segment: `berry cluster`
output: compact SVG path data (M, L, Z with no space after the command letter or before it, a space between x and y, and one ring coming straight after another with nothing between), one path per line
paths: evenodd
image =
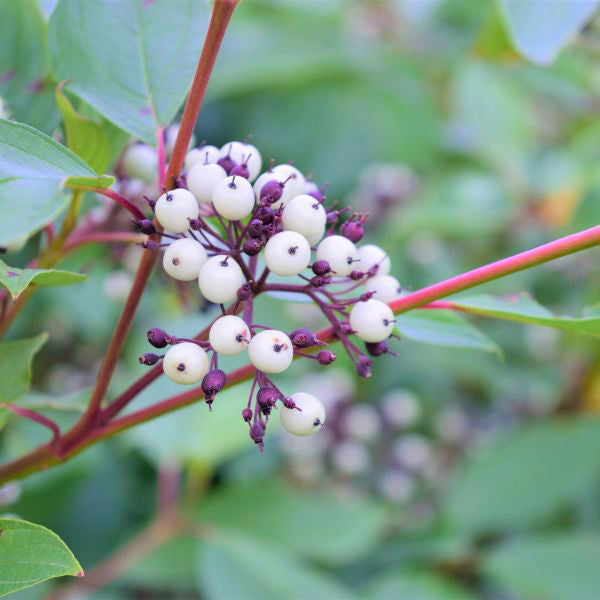
M163 229L161 243L148 239L142 246L153 251L164 246L163 265L165 272L178 281L197 280L202 296L221 307L222 315L213 322L207 341L176 338L157 328L148 332L149 343L158 348L169 347L163 357L149 352L139 359L144 364L154 364L162 358L165 375L179 384L201 383L209 407L226 383L226 373L218 368L218 355L231 356L246 351L256 373L250 397L241 415L250 427L250 437L261 447L271 411L279 404L282 426L295 435L308 435L319 429L325 421L325 410L318 397L302 392L286 397L272 381L270 375L285 371L296 357L305 357L327 366L337 358L311 330L304 328L288 333L253 323L253 300L262 292L288 291L307 295L319 308L355 364L360 376L370 377L373 357L389 352L387 340L394 332L394 315L387 303L402 293L398 281L390 275L390 259L384 250L372 244L357 246L364 235L365 214L351 213L326 206L324 191L290 164L271 165L261 175L262 159L256 146L234 140L219 148L207 145L190 150L185 159L185 174L172 191L165 191L156 201L146 198L155 215L155 220L137 220L138 230L150 235L156 233L155 222ZM288 284L269 280L270 273L287 278L298 277ZM349 338L354 335L365 342L365 353Z

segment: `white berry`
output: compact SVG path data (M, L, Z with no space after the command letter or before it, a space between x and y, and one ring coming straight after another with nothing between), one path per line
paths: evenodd
M218 164L212 164L196 163L189 171L186 179L188 188L192 193L200 204L209 204L212 202L214 190L218 183L225 179L227 175L226 171Z
M394 316L392 311L388 305L378 300L372 299L364 302L359 302L354 305L350 314L350 324L358 337L364 341L373 343L382 341L389 337L393 331L394 325Z
M403 292L399 282L396 278L390 275L377 275L377 276L367 279L365 283L365 287L368 292L375 292L375 299L388 303L401 296Z
M317 249L317 260L324 260L328 262L333 272L338 275L345 276L350 274L356 267L354 263L358 260L358 251L355 245L348 239L339 235L333 235L327 237L321 241Z
M226 178L218 182L214 189L212 201L215 209L221 216L227 219L236 221L242 219L251 213L254 206L255 200L252 185L243 177L234 175Z
M201 268L207 259L207 255L203 246L198 242L190 238L181 238L171 243L165 252L163 258L163 267L168 274L175 279L183 281L189 281L198 277Z
M202 147L191 149L187 154L185 160L185 166L187 172L196 164L214 164L220 159L220 150L216 147L211 145L207 145Z
M293 349L292 342L286 334L280 331L274 330L264 330L255 335L251 340L248 349L249 357L251 362L257 369L266 373L280 373L287 369L290 365L293 359Z
M165 193L159 197L155 205L155 214L157 219L163 228L172 233L182 233L189 230L190 226L189 219L197 218L199 213L198 204L193 194L189 191L183 188L179 188Z
M223 158L228 157L232 160L239 165L242 164L244 159L248 152L244 143L239 141L232 141L223 145L220 150L220 157Z
M366 272L375 265L378 265L377 276L389 275L391 264L389 257L385 251L378 246L372 244L368 244L359 247L358 251L358 255L360 262L358 266L362 272Z
M273 273L283 276L290 276L298 274L307 268L311 258L311 251L309 243L302 235L294 231L283 231L270 238L265 247L265 261L267 266Z
M166 353L163 360L163 370L167 377L173 381L180 384L191 384L199 382L206 374L209 369L209 361L206 353L199 345L189 342L182 342L170 347Z
M293 198L285 205L282 215L282 221L284 229L298 232L307 238L310 242L315 243L313 240L318 241L324 234L326 222L326 212L323 206L313 197L306 194L301 194Z
M239 265L233 258L223 255L218 255L208 259L201 268L198 280L200 289L205 298L214 303L219 304L226 303L235 299L237 294L237 290L246 282L242 271Z
M218 353L229 356L237 355L247 347L251 336L249 329L243 319L233 315L227 315L217 319L210 328L209 335L209 341L212 348Z
M262 166L262 157L258 149L254 146L250 144L246 144L245 147L244 163L245 163L248 169L249 173L248 180L253 181L257 178L260 173Z
M125 152L123 159L123 168L128 177L140 179L147 183L152 183L157 179L158 171L158 156L156 150L146 144L138 143L129 147Z
M289 432L295 435L301 436L305 436L313 434L321 428L325 422L325 408L319 399L312 395L304 392L300 392L290 396L297 408L290 409L285 407L281 408L280 418L282 426Z
M282 175L284 180L289 178L288 183L285 185L290 188L292 196L296 196L304 193L305 187L305 179L302 173L295 167L289 164L281 164L274 167L272 170L275 174Z

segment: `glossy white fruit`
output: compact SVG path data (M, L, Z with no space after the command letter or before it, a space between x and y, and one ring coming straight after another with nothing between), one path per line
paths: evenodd
M354 305L350 314L350 325L360 339L367 342L379 342L388 338L393 331L394 325L394 314L388 305L378 300L372 299L365 302L358 302Z
M185 160L185 166L187 172L196 164L214 164L220 159L220 151L217 147L210 145L191 149L187 154Z
M302 173L295 167L289 164L281 164L273 167L272 171L277 174L283 176L284 180L291 176L286 186L290 188L292 196L296 196L304 193L305 187L305 179Z
M211 204L214 191L217 185L227 177L226 171L218 164L210 164L196 163L189 171L186 179L188 188L200 204Z
M358 247L358 256L361 262L356 266L361 271L366 272L375 265L379 266L377 273L377 276L389 275L391 264L388 254L381 248L373 244L368 244Z
M293 359L293 346L291 341L285 333L275 330L265 330L258 333L252 338L248 347L249 358L252 363L257 369L266 373L279 373L287 369L290 365Z
M217 319L210 328L209 335L209 341L213 349L218 353L229 356L237 355L247 348L251 335L247 325L242 318L232 315L227 315Z
M301 436L305 436L313 434L321 428L325 422L326 415L324 406L319 399L312 395L304 392L300 392L290 396L298 408L290 409L282 406L280 416L282 426L289 432L295 435Z
M190 342L182 342L170 347L163 360L163 370L167 377L173 381L180 384L191 384L199 382L206 374L209 369L209 361L206 352L199 346Z
M205 298L214 303L221 304L229 302L237 298L237 291L245 282L245 278L241 269L237 262L233 258L223 255L218 255L208 259L201 268L198 280L201 293Z
M324 260L328 262L332 270L338 275L344 276L348 275L354 270L358 269L356 262L358 259L358 251L355 245L348 239L339 235L333 235L327 237L321 241L317 249L317 260Z
M198 204L193 194L189 191L183 188L179 188L165 193L158 198L155 207L155 214L157 219L163 228L168 231L174 233L182 233L190 229L189 219L197 218L199 213Z
M220 150L220 157L224 158L228 156L235 162L239 165L240 163L241 165L245 157L248 153L245 143L238 141L232 141L223 145Z
M201 268L207 259L207 255L203 246L198 242L190 238L182 238L170 243L163 256L163 267L168 274L175 279L182 281L190 281L197 278Z
M267 267L275 274L283 276L290 276L299 274L308 267L311 257L311 251L309 243L302 235L294 231L283 231L270 238L265 247L264 256Z
M314 198L306 194L302 194L292 198L284 207L282 215L282 221L284 229L298 232L307 238L309 242L314 244L324 235L327 217L324 207Z
M249 171L249 181L253 181L257 178L260 173L262 166L262 157L258 149L254 146L250 144L245 145L244 161Z
M403 292L399 282L396 278L390 275L377 275L377 276L367 279L365 283L365 287L367 291L376 293L375 294L374 298L383 302L388 303L401 296Z
M128 177L140 179L147 183L155 181L158 177L158 156L156 150L146 144L140 143L136 143L126 149L123 159L123 168Z
M234 175L225 178L218 182L214 188L212 201L215 209L222 217L231 220L239 220L249 215L252 211L255 201L252 185L243 177Z

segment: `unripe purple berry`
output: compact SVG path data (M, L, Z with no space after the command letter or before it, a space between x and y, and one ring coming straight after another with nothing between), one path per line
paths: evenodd
M373 356L380 356L388 352L389 348L386 340L378 342L366 342L365 346L368 353Z
M316 276L312 278L311 277L310 282L313 287L321 287L327 285L331 282L331 277L325 276Z
M268 202L272 204L278 201L281 197L283 192L284 184L276 180L270 180L263 185L260 194L260 200Z
M233 169L239 165L228 155L221 158L216 163L223 168L229 176Z
M249 299L252 295L252 292L251 287L249 283L244 283L237 291L237 299L240 301L245 301Z
M292 398L286 396L283 400L283 404L285 408L290 409L295 409L296 405Z
M327 274L331 272L331 268L329 262L325 260L319 260L314 262L311 268L314 274L318 276Z
M249 171L248 167L244 164L241 164L234 166L231 170L229 174L232 175L236 175L246 179L248 179L249 175Z
M356 370L359 376L366 378L370 378L372 375L371 368L370 368L373 363L372 360L365 356L360 356L360 357L356 365Z
M139 356L139 360L140 364L149 365L153 365L157 363L162 357L153 353L146 353Z
M337 359L336 354L332 352L327 350L323 350L317 354L317 358L318 362L322 365L329 365Z
M274 211L271 207L267 206L261 206L256 210L255 215L256 219L260 220L264 225L268 224L272 222L274 218Z
M157 348L163 348L168 345L171 341L171 337L163 330L159 328L151 328L147 333L147 339L151 345Z
M262 448L263 440L265 432L265 428L262 422L258 421L259 422L254 423L250 428L249 434L252 440Z
M206 374L202 381L201 387L207 397L213 397L225 386L227 378L225 372L219 369L213 369Z
M249 408L247 407L243 409L242 414L243 420L247 422L250 422L252 418L252 410Z
M361 280L364 276L365 275L364 272L360 271L352 271L349 276L353 281L357 281Z
M135 220L136 228L142 233L149 235L156 233L156 230L151 219L142 219L140 220Z
M343 236L347 238L354 243L358 242L363 238L365 233L363 223L359 221L348 220L341 226L340 231Z
M317 345L319 341L314 333L310 330L306 328L301 328L294 331L289 335L290 339L295 346L301 348L305 348Z
M243 245L243 252L249 256L254 256L260 253L263 246L263 244L261 240L257 238L252 238L245 241Z
M274 388L270 387L263 387L258 390L257 396L257 400L258 404L262 407L274 407L279 396L278 392Z
M261 236L263 231L263 224L261 220L255 218L250 221L248 225L247 230L248 235L252 238L257 238Z

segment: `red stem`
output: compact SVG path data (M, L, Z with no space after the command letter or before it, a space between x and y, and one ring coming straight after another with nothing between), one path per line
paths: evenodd
M119 204L128 211L138 220L146 219L146 215L134 204L126 198L113 190L106 188L98 188L90 186L85 186L75 185L69 186L68 184L64 187L68 187L71 189L93 192L104 196L111 199Z
M52 433L52 439L50 443L52 446L60 439L60 430L57 424L52 420L38 413L10 403L2 405L6 408L18 415L36 422L50 429Z

